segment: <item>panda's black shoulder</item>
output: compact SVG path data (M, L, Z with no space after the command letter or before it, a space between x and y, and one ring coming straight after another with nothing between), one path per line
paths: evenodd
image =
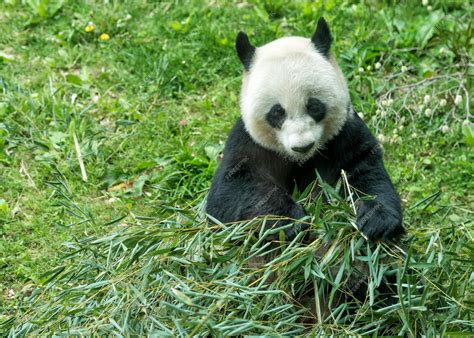
M355 111L348 118L338 134L327 143L322 153L329 158L330 158L339 163L340 167L344 169L348 169L355 163L366 156L370 153L374 154L381 155L381 149L376 140L365 123Z
M229 165L233 166L241 162L245 162L250 158L248 157L257 156L255 154L260 152L262 153L265 151L262 147L255 143L247 131L244 124L243 120L239 118L234 125L231 130L228 137L224 148L222 161L221 166Z
M235 151L235 150L239 150L243 151L251 147L257 146L250 136L245 127L243 120L240 116L232 128L227 139L224 151L224 153L231 153Z
M275 152L267 149L256 143L252 138L246 129L243 121L240 117L231 130L226 143L223 154L223 158L218 169L217 176L222 176L226 179L233 179L237 177L252 177L254 178L271 177L283 182L285 177L292 168L293 164Z
M365 123L355 111L347 119L345 123L338 134L330 141L329 140L328 146L340 149L341 148L345 148L348 144L352 144L356 143L362 145L373 145L377 143L375 139L369 129Z
M258 157L266 151L264 149L253 141L246 129L244 123L240 117L232 128L226 141L221 162L216 173L217 180L233 178L248 174L251 170L251 165L255 162L251 159Z

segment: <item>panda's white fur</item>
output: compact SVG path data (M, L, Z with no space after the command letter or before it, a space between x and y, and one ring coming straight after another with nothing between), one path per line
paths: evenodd
M350 105L350 99L346 82L337 64L332 57L328 59L317 50L310 39L299 37L284 37L257 48L251 65L244 75L241 96L241 109L243 121L248 132L256 142L265 148L275 151L292 160L303 162L310 157L329 140L338 133L349 116L348 109ZM325 104L327 113L325 118L318 124L307 114L305 106L309 97L315 97ZM274 104L280 104L286 111L286 117L280 129L272 128L264 118ZM302 147L314 142L315 145L307 153L294 152L291 147Z

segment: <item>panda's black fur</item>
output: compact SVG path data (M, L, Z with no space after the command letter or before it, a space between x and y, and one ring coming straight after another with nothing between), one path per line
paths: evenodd
M360 230L371 240L383 239L388 240L396 239L404 233L400 200L384 167L381 148L363 121L348 104L347 111L347 118L340 131L309 158L303 162L293 160L273 150L266 149L253 140L240 117L230 133L224 151L223 159L214 177L207 201L206 213L223 223L248 220L257 216L270 215L284 216L289 218L287 222L304 217L306 213L302 206L296 203L291 196L295 183L301 192L315 180L317 171L324 181L332 185L336 184L343 169L347 174L349 183L355 190L376 197L370 201L358 201L357 224ZM330 43L332 39L325 21L320 19L317 30L312 40L319 52L328 57ZM244 67L248 71L255 50L250 44L246 35L241 32L237 38L237 50ZM288 239L294 238L305 226L296 224L285 233Z
M327 183L334 185L340 177L341 169L346 171L350 183L356 190L378 197L373 201L365 201L362 208L358 209L358 219L365 219L364 224L358 224L363 233L372 239L393 239L403 234L401 210L399 198L383 165L381 149L363 121L357 115L351 120L347 121L340 133L325 145L327 146L302 165L292 162L276 153L266 149L255 143L245 129L243 122L240 118L231 131L224 150L224 157L215 175L207 200L207 213L224 223L251 219L257 216L266 215L288 216L292 219L299 219L306 215L304 209L293 200L290 194L294 189L294 183L301 192L315 180L317 171ZM288 231L288 239L294 238L297 227ZM377 208L377 203L382 206Z

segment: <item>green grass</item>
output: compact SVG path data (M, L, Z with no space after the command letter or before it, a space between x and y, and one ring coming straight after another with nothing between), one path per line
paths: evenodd
M472 7L468 1L430 1L427 7L410 0L393 5L371 0L363 4L347 1L252 1L247 3L216 1L133 2L19 1L11 0L0 3L0 248L0 332L16 335L45 333L209 335L313 334L472 335L474 331L474 238L473 162L474 129L471 116L473 71ZM310 36L320 15L329 21L335 40L334 51L348 81L354 105L384 146L386 166L403 200L407 236L396 250L382 244L371 246L348 223L353 217L350 205L334 196L328 205L306 200L307 207L325 211L322 219L312 216L310 232L317 238L312 244L282 243L274 264L250 270L247 258L271 249L257 240L255 222L211 229L203 220L202 205L227 134L239 114L238 102L241 70L233 45L236 32L244 29L257 45L285 35ZM352 265L367 264L372 282L366 302L344 305L330 318L315 317L294 298L310 285L334 294L352 274ZM376 286L382 276L394 276L399 303L388 308L378 303ZM313 254L318 247L334 243L334 250L322 258ZM276 266L279 274L273 283L260 282ZM315 325L302 324L301 318L310 317ZM90 21L94 30L85 32ZM111 39L99 39L105 32Z

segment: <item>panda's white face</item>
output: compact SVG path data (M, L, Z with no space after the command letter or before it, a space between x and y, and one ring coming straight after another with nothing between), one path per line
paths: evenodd
M250 66L244 74L241 96L241 105L242 117L247 130L253 139L264 148L273 150L294 161L303 162L308 159L329 140L339 132L347 119L350 102L347 86L343 76L334 60L326 57L317 50L311 40L298 37L288 37L276 40L256 49Z

